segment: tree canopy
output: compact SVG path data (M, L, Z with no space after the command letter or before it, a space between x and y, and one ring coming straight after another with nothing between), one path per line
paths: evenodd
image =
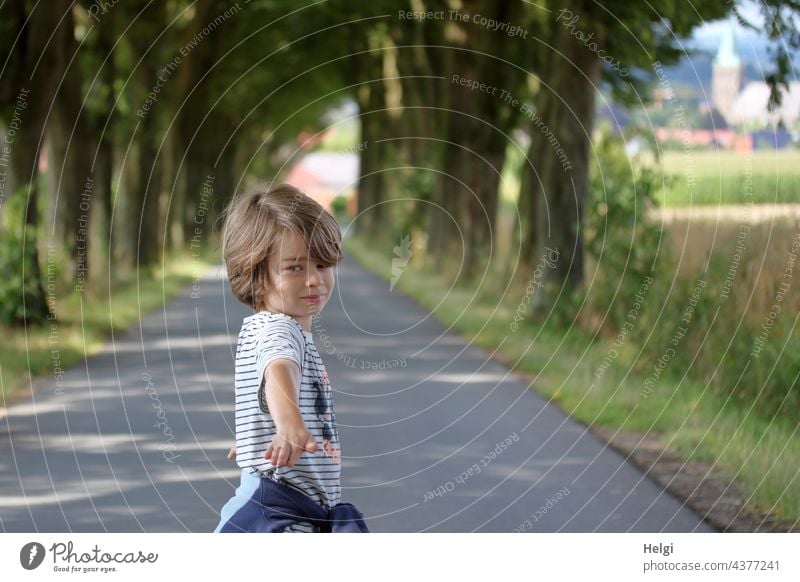
M42 284L40 247L54 244L68 257L76 284L85 279L103 256L113 268L156 267L167 250L186 248L196 235L198 208L208 206L201 229L204 240L212 233L213 220L251 177L272 178L302 151L298 134L325 130L324 112L348 100L358 104L361 138L357 233L374 241L396 242L398 232L426 232L428 260L462 279L480 278L496 258L500 180L509 149L524 150L525 162L514 230L518 251L511 270L529 271L548 248L560 257L548 280L549 296L581 286L585 272L583 235L598 91L605 86L620 103L645 101L659 68L675 62L685 53L685 39L704 22L731 16L752 27L736 3L652 1L647 3L577 0L538 3L434 0L294 3L268 0L222 3L207 0L158 2L12 1L3 4L0 22L0 117L5 128L10 172L0 199L1 229L26 231L35 238L15 237L28 262L2 266L9 271L29 265L18 290L27 307L12 319L43 319L49 314ZM791 50L800 44L795 26L798 2L770 0L759 4L765 31L774 42L775 65L767 79L775 88L789 79ZM50 181L43 181L39 169L46 154ZM16 217L8 200L17 197L23 202ZM513 137L517 131L529 137L525 146Z

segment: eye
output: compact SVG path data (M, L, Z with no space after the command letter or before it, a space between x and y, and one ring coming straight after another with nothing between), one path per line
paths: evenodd
M292 272L299 272L295 270L295 268L302 269L302 265L294 264L296 265L291 265L291 266L287 268Z
M326 265L320 265L322 264L318 265L318 268L322 269L326 269L330 268Z

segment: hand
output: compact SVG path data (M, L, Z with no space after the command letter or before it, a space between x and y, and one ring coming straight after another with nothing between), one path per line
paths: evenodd
M265 453L264 458L270 461L273 465L277 467L285 465L291 467L301 457L304 452L317 452L318 446L312 434L306 429L305 425L291 425L283 430L279 429L272 442Z
M230 460L235 460L237 455L236 452L236 445L233 445L227 455L227 459Z

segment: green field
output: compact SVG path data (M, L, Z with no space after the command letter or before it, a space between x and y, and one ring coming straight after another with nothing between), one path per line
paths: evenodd
M656 170L662 176L664 186L657 196L660 206L677 207L696 205L740 204L800 203L800 151L787 150L783 151L758 151L746 154L727 151L669 151L664 153L659 164L652 155L641 155L633 161ZM520 174L524 156L516 147L509 147L500 190L502 200L515 203L518 198L520 183Z
M664 155L660 166L667 177L664 187L658 195L658 201L663 206L672 207L700 205L795 203L800 203L800 151L763 151L744 153L708 151L692 152L669 152Z
M774 176L778 175L791 176L800 176L800 151L796 150L765 151L762 150L748 153L740 153L728 151L692 151L686 152L670 151L663 153L661 165L667 174L685 175L693 169L697 176L744 175L748 169L755 175Z

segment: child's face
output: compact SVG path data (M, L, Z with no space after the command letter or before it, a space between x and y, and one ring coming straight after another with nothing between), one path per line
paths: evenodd
M270 265L273 286L266 292L266 307L269 311L283 313L294 317L306 331L311 331L311 322L312 316L321 312L329 299L334 287L334 273L332 267L323 267L307 256L308 251L303 238L293 232L286 230L279 241L277 253Z

